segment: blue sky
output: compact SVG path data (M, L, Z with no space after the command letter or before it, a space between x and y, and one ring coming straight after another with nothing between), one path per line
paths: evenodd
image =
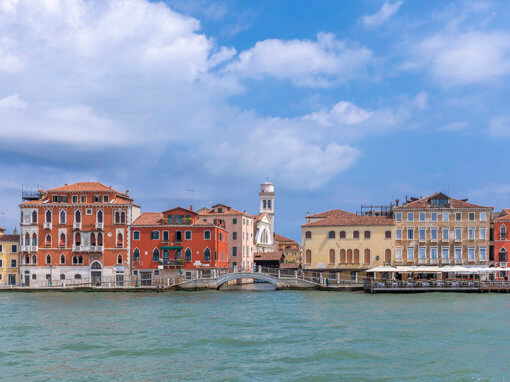
M252 213L257 212L259 184L269 177L277 189L276 232L298 239L305 214L333 208L357 211L361 203L386 203L406 195L421 196L440 191L499 209L510 206L510 188L507 147L510 137L509 85L510 65L510 3L502 1L296 1L242 1L168 0L164 2L143 0L74 1L42 0L0 0L0 225L12 229L17 223L21 184L42 184L50 187L83 180L97 180L121 190L128 189L144 211L156 211L191 203L191 189L195 189L195 208L221 202Z

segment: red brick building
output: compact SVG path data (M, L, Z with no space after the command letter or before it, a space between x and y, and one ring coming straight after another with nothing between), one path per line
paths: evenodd
M510 227L510 209L504 209L499 217L494 220L494 258L496 267L501 267L506 268L510 262L509 258L510 250L510 239L509 235ZM508 272L501 272L497 275L497 279L508 279Z
M41 190L30 195L24 195L24 201L19 205L21 214L20 243L20 278L23 285L47 285L50 281L54 285L70 279L92 279L96 281L116 280L120 281L129 276L130 256L129 238L131 222L139 216L139 208L128 195L128 191L123 193L97 182L81 182L47 190Z
M132 266L133 276L139 277L141 285L151 285L153 279L182 277L191 278L200 273L205 277L223 272L228 268L228 254L227 233L224 223L218 220L212 223L199 220L198 214L190 209L178 207L159 213L145 212L133 224L131 237L133 262Z

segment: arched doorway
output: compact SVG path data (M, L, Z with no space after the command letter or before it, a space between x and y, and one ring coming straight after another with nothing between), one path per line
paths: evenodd
M101 284L102 270L102 266L98 261L94 261L91 265L91 284L93 285L100 286Z

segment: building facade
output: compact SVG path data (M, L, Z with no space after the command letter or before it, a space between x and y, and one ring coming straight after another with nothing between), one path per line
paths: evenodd
M217 221L221 222L225 227L228 232L227 239L228 249L229 247L228 258L229 268L241 270L251 270L254 266L253 256L256 251L256 247L254 241L255 217L245 212L247 211L242 212L224 204L215 204L212 208L205 211L202 208L198 219L212 224Z
M414 198L393 209L396 226L395 231L395 246L394 265L489 265L490 237L490 224L493 211L493 207L486 207L468 203L467 199L459 200L450 197L442 193L436 193L424 198Z
M301 250L300 246L298 242L275 233L273 238L274 250L275 252L278 251L282 253L284 257L283 263L292 264L296 264L298 268L301 264Z
M510 209L504 209L498 218L494 219L494 257L495 267L507 268L509 264L510 242L510 238L508 233L510 230ZM509 280L509 273L503 271L496 275L496 279L503 280Z
M36 195L32 195L20 204L20 273L23 285L54 285L70 279L89 279L95 282L104 281L108 279L120 281L129 274L130 260L130 250L129 241L131 222L139 216L139 208L128 195L128 191L122 193L97 182L81 182L47 190L40 190Z
M144 212L133 224L131 240L132 240L132 255L133 263L132 268L133 276L138 277L141 285L152 285L153 281L158 279L175 278L183 277L189 279L196 277L197 273L204 277L217 275L229 268L228 255L228 232L225 228L224 222L218 219L210 223L199 219L199 215L190 209L178 207L159 213Z
M5 229L0 227L0 285L19 285L19 264L18 253L20 236L15 232L12 234L5 234Z
M303 262L302 266L306 276L336 280L357 280L359 276L365 275L365 271L373 267L390 263L393 251L393 240L395 224L392 218L377 216L362 216L336 209L306 217L306 222L302 227L302 243Z

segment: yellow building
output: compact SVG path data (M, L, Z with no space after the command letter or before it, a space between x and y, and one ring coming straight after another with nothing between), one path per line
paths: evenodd
M17 285L19 282L19 264L18 257L19 235L15 233L11 235L4 234L5 230L6 229L0 228L0 285Z
M307 277L327 278L331 281L338 280L358 280L358 276L364 276L366 270L377 266L390 265L394 246L393 241L395 224L393 219L379 216L362 216L336 209L314 215L307 215L306 222L302 227L303 253L303 269Z

